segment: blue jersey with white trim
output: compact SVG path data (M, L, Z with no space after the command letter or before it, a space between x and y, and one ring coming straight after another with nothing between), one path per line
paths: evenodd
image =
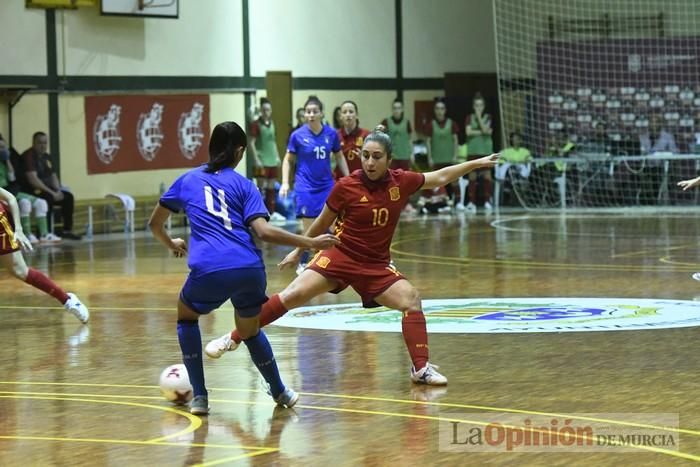
M317 134L313 133L308 125L304 125L292 133L288 143L287 151L296 155L295 191L309 192L326 191L335 184L331 169L331 158L333 153L340 151L341 147L337 132L327 125L323 125L321 132Z
M219 270L258 267L264 267L261 251L256 247L248 227L249 223L257 217L270 218L258 189L254 184L231 168L226 168L213 173L205 172L206 165L181 175L160 199L160 204L170 210L176 212L184 211L189 219L191 232L188 255L188 265L194 274L201 274Z

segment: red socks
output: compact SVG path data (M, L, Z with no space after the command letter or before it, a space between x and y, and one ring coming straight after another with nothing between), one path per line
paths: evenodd
M428 342L425 317L421 310L410 310L403 313L402 324L402 331L404 339L414 367L416 371L420 370L428 363L429 355Z
M275 294L263 305L260 314L260 326L261 328L273 322L283 316L288 310L282 303L279 294ZM231 332L231 337L233 341L240 344L242 340L237 330Z
M26 283L50 295L56 299L63 305L69 298L65 291L61 288L47 276L41 272L32 268L29 268L27 276L25 279Z

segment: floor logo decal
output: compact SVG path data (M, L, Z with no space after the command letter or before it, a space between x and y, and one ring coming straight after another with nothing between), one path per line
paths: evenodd
M676 300L635 299L629 298L528 298L482 299L454 299L422 300L429 333L506 333L612 331L657 329L700 326L700 302ZM288 327L352 331L401 332L401 313L383 308L365 309L359 304L342 304L305 307L292 310L274 324Z

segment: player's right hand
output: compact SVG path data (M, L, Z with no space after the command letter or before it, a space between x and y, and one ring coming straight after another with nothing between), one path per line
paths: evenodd
M700 177L697 178L688 180L679 181L677 185L682 188L684 192L685 191L696 186L700 183Z
M311 248L317 250L324 250L332 247L341 243L339 238L331 234L322 234L312 239L311 242L312 243Z
M500 157L500 153L494 153L489 156L483 157L476 160L481 168L490 168L495 167L498 163Z
M14 231L14 241L20 244L21 250L28 251L33 251L33 247L30 241L22 231Z
M281 184L279 192L280 197L285 198L287 197L289 190L289 184L284 183L282 184Z
M288 267L292 267L296 266L299 262L301 258L303 251L299 248L294 248L278 265L278 269L282 270Z
M180 238L176 238L172 240L173 245L171 248L175 257L179 258L187 255L187 245L186 241Z

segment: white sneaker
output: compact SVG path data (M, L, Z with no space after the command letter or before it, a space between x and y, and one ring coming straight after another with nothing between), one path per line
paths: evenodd
M27 235L27 239L31 242L30 243L34 245L39 243L40 241L34 234L30 233L31 234Z
M47 235L43 236L38 240L42 243L58 243L62 241L62 238L52 233L47 233Z
M697 272L695 273L691 276L694 280L699 281L700 281L700 272Z
M465 207L463 203L457 203L456 208L457 211L461 211L460 212L465 210Z
M304 271L306 269L307 265L306 263L299 263L299 264L296 269L296 273L297 275L301 275Z
M273 222L285 222L288 220L284 216L277 212L275 212L270 215L270 221Z
M484 208L486 212L491 212L493 209L493 207L491 203L487 201L484 205Z
M436 371L439 367L428 362L425 367L418 371L415 371L415 368L411 367L411 379L414 383L432 385L438 386L447 384L447 378Z
M452 209L450 206L445 206L438 209L438 213L442 214L451 213Z
M466 209L467 213L474 214L477 212L477 209L475 205L471 202L470 201L466 207Z
M68 293L69 298L64 304L64 308L78 319L84 324L88 322L89 318L89 313L88 309L79 299L76 295L72 293Z
M275 399L274 399L277 404L277 406L287 408L292 408L297 402L299 398L299 394L294 391L291 388L287 387L282 394L281 394Z
M209 342L205 347L205 352L209 358L217 359L220 358L225 352L237 350L235 349L240 345L231 339L230 332L220 337Z

